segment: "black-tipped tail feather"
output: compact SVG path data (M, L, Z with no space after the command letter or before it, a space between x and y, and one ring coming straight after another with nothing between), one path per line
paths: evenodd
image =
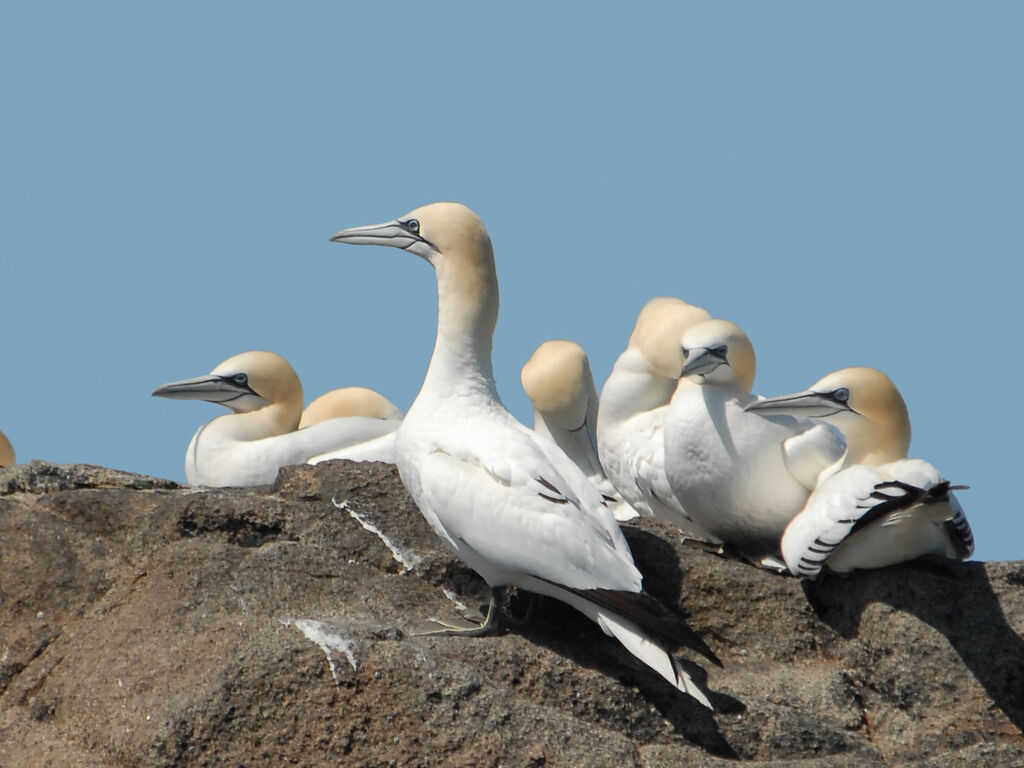
M599 588L589 589L573 589L563 586L561 587L599 606L628 619L649 632L668 648L686 647L698 652L719 667L723 666L720 660L712 650L688 624L684 616L677 611L673 611L645 592L631 592Z

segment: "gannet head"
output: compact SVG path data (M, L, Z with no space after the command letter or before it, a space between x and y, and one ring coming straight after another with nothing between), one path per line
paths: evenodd
M828 374L805 391L765 399L746 405L747 410L814 418L831 423L843 432L848 444L847 463L881 464L907 457L911 438L911 428L907 406L895 385L887 375L877 369L866 367L848 367Z
M383 396L371 389L353 386L333 390L322 395L311 402L303 411L299 424L300 429L330 419L352 417L364 417L388 420L402 418L402 411Z
M0 467L11 467L15 465L15 455L13 447L7 437L0 430Z
M486 340L488 351L498 312L498 289L491 240L480 217L465 205L453 202L439 202L422 206L395 220L381 224L349 228L337 232L330 238L332 242L392 246L411 252L427 260L437 272L439 305L439 335L459 335L469 326L474 336Z
M627 347L638 350L650 366L650 373L662 378L675 380L679 378L683 363L679 341L683 333L693 325L712 319L706 310L674 297L657 297L648 301L640 311Z
M219 364L207 375L169 383L154 389L151 395L175 399L200 400L221 404L237 413L250 412L273 404L297 405L295 412L297 421L302 401L302 388L298 377L288 362L282 356L266 351L249 351L232 357Z
M596 394L588 359L582 347L575 342L564 340L549 340L540 345L523 367L521 373L522 385L535 410L551 423L569 431L577 430L583 425L590 403L596 400Z
M725 320L713 319L695 325L682 334L681 351L685 361L681 376L702 376L703 383L717 383L741 386L747 394L752 388L756 370L756 359L752 345L747 336L737 325Z
M329 239L333 242L369 245L384 245L400 248L420 256L437 267L442 256L469 261L483 259L493 265L493 252L489 236L479 216L464 204L452 202L437 202L420 207L397 219L380 224L347 228L336 233Z

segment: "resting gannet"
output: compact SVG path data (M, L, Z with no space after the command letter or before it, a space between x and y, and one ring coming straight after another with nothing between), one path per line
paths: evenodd
M313 400L302 412L298 427L302 429L330 419L357 416L389 420L401 420L403 415L400 409L387 399L375 391L364 387L352 386L332 390Z
M207 375L166 384L154 390L151 395L176 399L203 400L223 405L234 412L216 418L200 427L191 439L186 453L185 472L189 484L211 486L246 486L273 483L280 467L304 462L315 455L376 438L397 428L394 421L375 418L355 417L331 419L301 430L296 430L302 409L303 395L300 381L291 366L279 355L264 351L251 351L234 356L223 362Z
M437 338L425 379L396 436L396 463L403 483L435 532L493 588L486 621L468 634L494 632L501 624L498 598L507 584L552 597L582 612L673 685L710 707L708 699L661 644L666 640L684 643L717 663L715 655L681 618L642 591L642 575L633 563L629 547L598 490L553 441L517 422L500 402L493 376L491 354L498 309L498 287L490 238L480 218L464 204L434 202L388 223L341 230L330 239L335 242L394 246L424 258L436 271L438 299Z
M549 340L541 344L523 367L521 373L522 385L534 408L534 430L552 439L576 464L601 491L617 520L628 520L637 516L636 512L616 498L614 489L607 478L599 460L595 431L597 419L598 399L588 359L582 347L575 342L564 340Z
M840 472L822 481L798 516L789 524L782 538L782 554L792 574L815 579L825 566L836 573L860 568L877 568L931 554L962 560L973 553L974 541L970 526L950 485L930 463L920 459L907 459L911 436L911 425L905 401L892 381L883 372L867 367L849 367L829 374L803 392L760 400L747 406L747 410L765 414L803 415L829 423L841 430L847 441L847 453Z
M314 464L335 459L343 459L353 461L376 461L394 464L394 453L395 433L403 415L400 409L374 390L361 387L346 387L328 392L314 400L303 412L299 427L301 429L329 419L340 418L363 417L387 420L393 422L393 429L381 436L312 457L307 463Z
M15 465L15 455L13 447L7 437L0 430L0 467L10 467Z
M749 557L777 555L785 527L800 511L823 475L832 471L846 450L841 433L829 425L783 417L765 417L743 410L750 401L756 366L755 352L745 332L729 321L713 319L693 326L683 333L684 377L693 377L697 385L680 389L673 400L664 427L666 470L671 487L688 514L706 531Z
M665 455L663 429L670 402L677 387L693 386L692 382L680 378L683 362L679 341L686 328L711 318L705 310L674 297L657 297L648 301L640 311L626 348L616 361L601 391L597 431L599 454L609 480L625 501L641 515L667 520L681 528L686 534L705 539L709 537L685 512L670 488L665 470Z

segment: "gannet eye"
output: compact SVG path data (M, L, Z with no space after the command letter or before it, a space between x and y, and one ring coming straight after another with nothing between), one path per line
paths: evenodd
M411 219L406 222L406 226L409 231L413 234L418 234L420 230L420 224L418 220L414 219Z
M723 359L725 359L727 355L728 349L727 345L722 345L712 350L713 354Z
M235 383L241 386L245 386L248 382L248 378L246 374L242 373L233 376L232 379Z
M681 352L685 360L686 359L687 359L690 353L690 349L689 349L685 347L681 347Z
M841 403L845 403L849 400L850 394L849 390L846 388L840 388L833 391L832 395L835 400Z

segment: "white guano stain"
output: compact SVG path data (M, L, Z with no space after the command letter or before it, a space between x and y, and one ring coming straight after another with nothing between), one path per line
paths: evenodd
M421 558L414 554L406 554L400 551L380 529L349 506L347 499L339 503L336 499L332 498L331 502L337 509L345 511L365 529L378 537L391 553L393 558L401 566L400 575L410 571L421 562Z
M358 647L354 640L345 638L333 631L331 627L324 622L308 619L282 619L278 621L286 627L294 627L303 633L306 638L320 647L327 659L331 673L336 685L341 685L333 657L331 652L337 652L344 655L355 672L359 670L359 662L355 655Z

